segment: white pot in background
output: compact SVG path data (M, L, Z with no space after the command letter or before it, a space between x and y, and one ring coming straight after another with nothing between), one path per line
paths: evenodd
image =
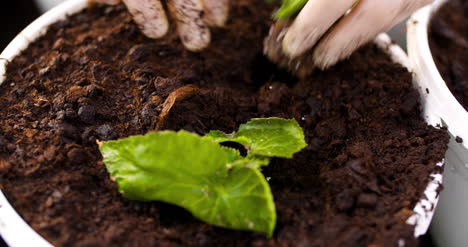
M441 194L440 202L435 214L432 229L433 237L438 246L463 247L468 246L468 120L468 113L456 99L446 85L436 66L432 56L428 40L428 34L430 19L446 0L437 0L433 4L418 11L408 20L408 54L415 78L416 83L423 98L424 113L429 124L447 127L451 135L449 147L446 156L446 167L444 173L444 189ZM463 138L463 143L456 143L455 137Z
M73 14L87 7L87 0L69 0L52 9L32 23L17 36L5 49L0 55L0 84L5 80L5 71L7 62L10 61L29 45L46 32L48 26ZM0 190L0 233L8 245L12 247L32 246L37 247L50 247L51 244L34 231L17 213ZM434 210L437 204L438 198L437 190L439 189L442 179L442 174L434 174L431 181L418 204L414 208L416 214L409 218L407 223L416 227L414 233L415 237L425 234L431 221ZM394 61L401 64L411 70L409 61L403 50L398 46L394 44L386 34L381 34L375 41L377 45L391 56ZM48 8L52 2L58 2L61 0L36 0L44 3L44 9ZM438 165L442 166L443 160Z
M56 6L61 3L65 1L66 0L34 0L42 13L43 13Z

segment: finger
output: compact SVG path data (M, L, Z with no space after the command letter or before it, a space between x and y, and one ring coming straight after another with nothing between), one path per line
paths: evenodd
M291 24L289 20L283 21L278 21L274 23L271 27L268 35L264 41L264 53L272 62L276 63L279 67L283 68L287 68L289 63L292 59L285 55L281 45L284 38L284 36L287 31L287 29Z
M175 19L177 26L177 30L181 40L184 45L188 50L195 51L199 51L208 46L210 42L211 38L210 32L208 28L202 20L203 16L203 6L201 0L168 0L168 6L170 11Z
M140 28L145 35L150 38L159 38L163 36L167 33L169 26L167 18L163 7L160 0L123 0L129 11L132 15L134 20Z
M298 56L312 48L328 29L352 7L356 0L336 0L332 1L328 0L315 0L309 1L307 3L296 18L283 40L283 49L286 55L293 58Z
M202 2L204 9L204 18L203 18L206 24L210 26L224 26L225 23L227 19L229 10L229 0L202 0Z
M111 5L115 5L121 2L120 0L92 0L91 2L101 3Z
M408 16L415 10L433 1L431 0L361 0L357 6L335 26L332 28L331 32L326 35L315 48L313 55L314 63L319 67L323 69L328 67L343 59L348 57L358 48L364 44L374 39L378 33L386 31L401 21Z
M311 53L305 53L300 56L293 58L291 58L285 55L281 44L287 31L289 26L291 25L291 21L288 20L284 21L278 21L272 26L268 35L264 42L264 53L269 59L280 67L286 69L295 75L301 78L305 77L315 70L316 68L313 62Z

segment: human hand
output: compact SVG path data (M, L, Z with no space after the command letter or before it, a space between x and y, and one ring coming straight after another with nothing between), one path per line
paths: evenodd
M359 47L375 38L378 33L387 31L407 17L417 9L434 1L431 0L332 0L309 0L292 22L287 24L283 21L279 21L276 28L281 27L282 31L272 29L272 34L278 37L268 37L266 44L270 43L274 40L282 43L275 48L282 49L282 53L291 59L296 59L307 54L312 57L309 59L313 66L323 69L330 67L339 61L348 57ZM299 2L305 0L293 0Z
M199 51L208 46L211 39L211 35L208 26L223 26L227 18L229 6L228 5L228 0L165 0L169 11L176 23L179 36L183 44L188 50L195 51ZM109 4L116 4L123 1L132 15L134 20L140 27L143 33L150 38L160 38L167 33L169 26L168 19L161 1L164 0L95 0L93 1Z

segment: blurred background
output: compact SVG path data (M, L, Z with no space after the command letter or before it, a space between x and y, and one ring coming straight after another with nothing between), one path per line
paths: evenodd
M3 23L0 27L0 50L2 50L16 35L20 31L36 18L40 15L40 11L36 4L34 0L9 0L5 1L2 1L2 6L0 9L0 23Z
M0 9L0 20L2 24L0 27L0 53L8 44L17 34L42 13L65 0L4 0ZM404 48L406 48L406 38L405 21L389 32L391 37ZM422 238L421 246L428 247L433 246L429 235L427 235ZM0 238L0 247L6 246Z

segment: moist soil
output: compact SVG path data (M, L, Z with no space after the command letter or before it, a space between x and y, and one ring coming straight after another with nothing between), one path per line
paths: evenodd
M448 0L436 13L431 19L429 40L431 51L437 67L452 93L464 108L468 111L468 30L467 26L468 20L468 0Z
M123 6L95 6L52 26L48 33L8 64L7 79L0 88L0 169L1 187L15 208L33 228L53 244L60 246L404 246L415 246L419 241L413 237L413 227L404 223L423 194L432 173L442 172L435 164L443 159L449 139L446 131L428 126L421 116L418 93L412 88L411 74L373 45L362 48L348 60L324 72L316 71L308 78L299 80L278 69L262 56L262 43L269 30L271 12L276 7L262 1L238 0L233 3L230 20L225 28L214 30L212 46L199 54L185 51L174 33L158 40L147 39L140 32ZM214 129L230 132L251 118L271 116L296 119L304 129L308 146L291 160L275 159L263 172L269 180L276 203L278 219L274 237L268 240L263 234L223 229L200 222L183 209L158 202L145 203L126 200L120 194L103 165L96 141L122 138L161 129L186 130L202 134Z

